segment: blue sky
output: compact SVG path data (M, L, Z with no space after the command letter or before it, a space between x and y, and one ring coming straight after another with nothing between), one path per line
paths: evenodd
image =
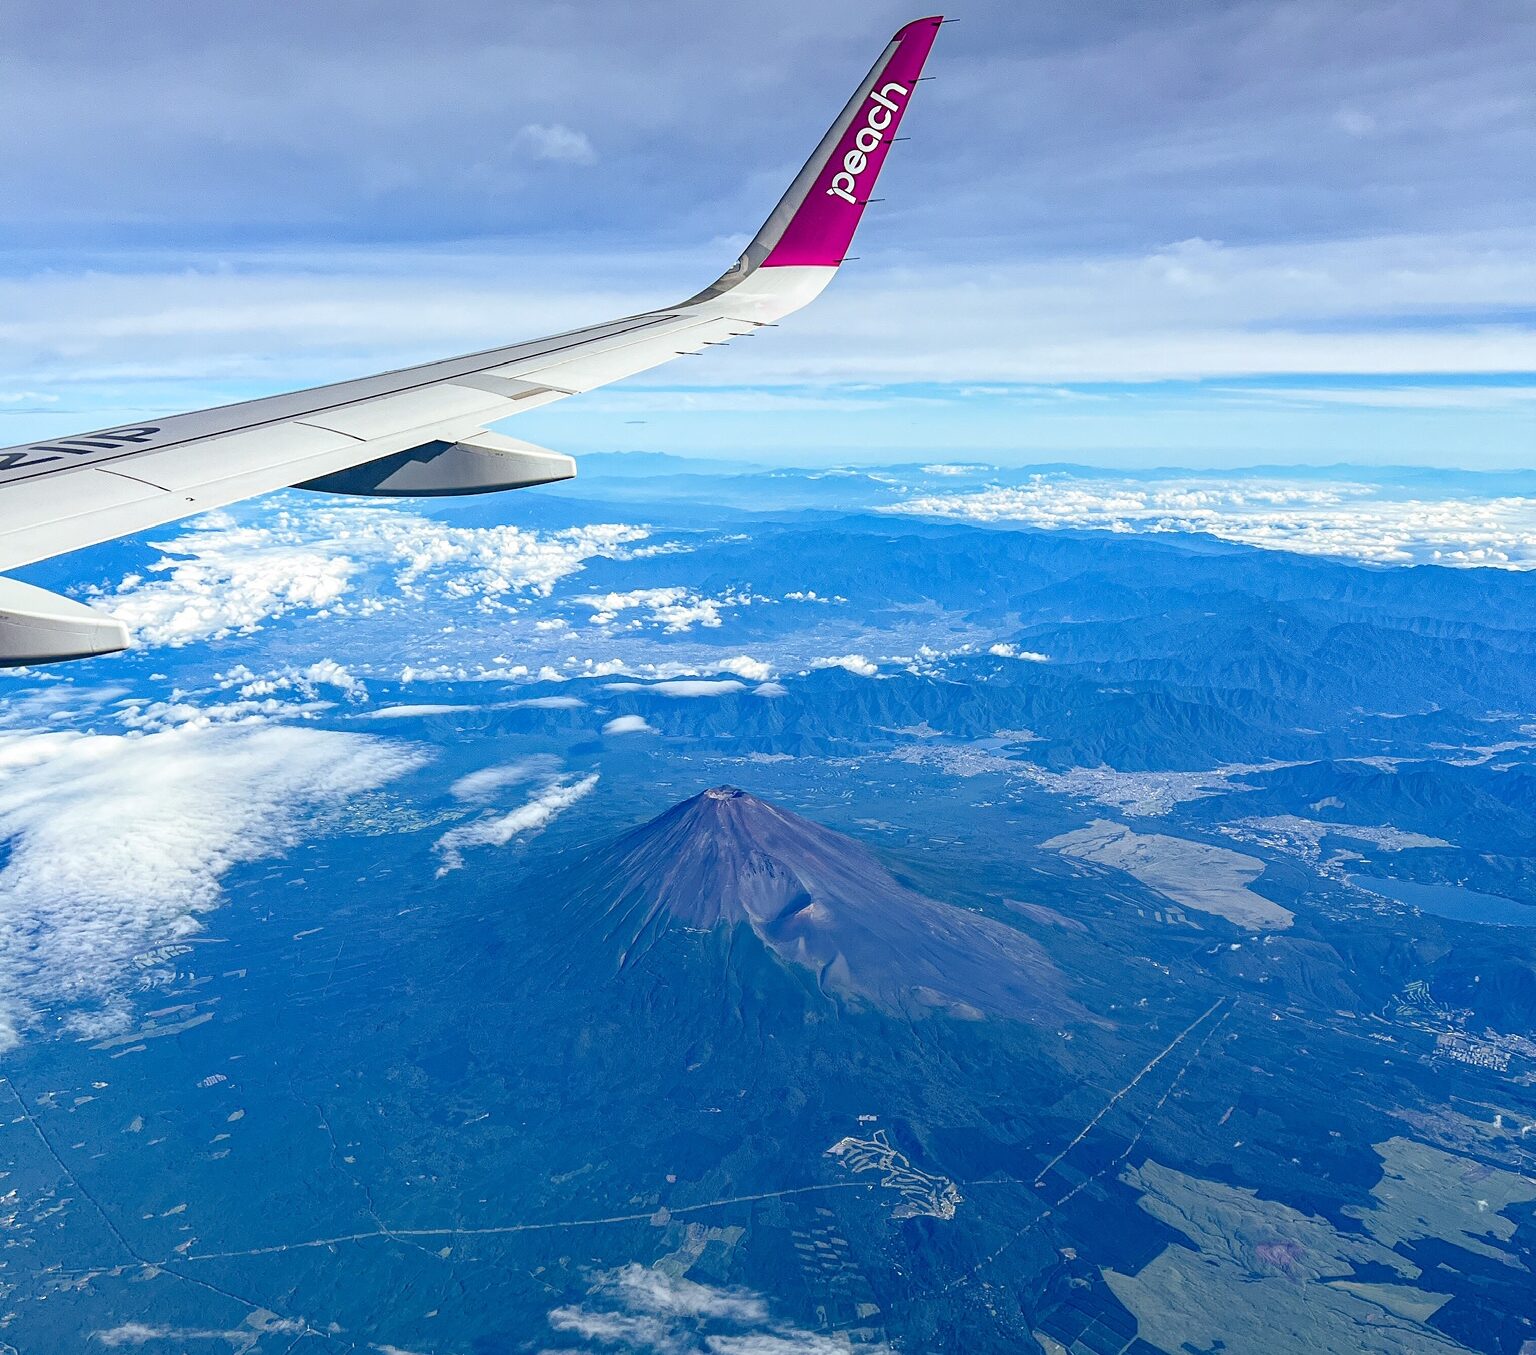
M516 432L570 452L634 448L809 463L944 457L1208 466L1284 461L1531 466L1536 456L1536 21L1524 2L1045 4L978 2L955 6L926 85L846 274L824 299L773 334L519 420ZM685 296L733 259L891 30L916 11L879 0L837 10L796 0L757 4L361 3L256 8L179 3L49 5L15 0L0 21L0 444L299 386L545 333Z

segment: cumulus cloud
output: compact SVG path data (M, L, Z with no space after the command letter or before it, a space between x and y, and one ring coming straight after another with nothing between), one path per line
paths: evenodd
M746 655L739 655L714 662L713 671L731 673L748 681L762 683L773 677L773 669L770 664Z
M268 697L255 700L214 701L183 699L139 701L132 700L122 703L117 713L118 723L127 729L143 733L154 733L176 728L201 728L242 723L261 723L274 718L309 718L332 709L332 703L321 701L297 701Z
M470 822L451 829L440 837L433 847L441 857L438 877L464 867L464 851L481 846L504 847L515 839L536 834L592 791L598 783L598 774L592 773L576 779L561 777L550 778L524 805L505 813L490 813Z
M1021 649L1018 645L1004 642L995 644L989 647L988 653L994 656L1039 663L1049 662L1049 656L1040 652Z
M812 661L810 665L811 669L841 668L860 676L873 677L878 673L878 664L861 654L854 653L840 656L819 658Z
M310 687L325 686L335 688L352 700L366 700L368 695L366 685L335 660L327 659L310 664L296 674L299 682Z
M766 600L730 589L718 598L704 597L685 587L670 586L574 597L572 602L590 609L589 624L610 626L627 612L636 611L642 615L628 623L633 627L642 621L662 626L667 633L685 633L697 626L716 629L723 624L722 609L734 609Z
M1536 498L1393 499L1367 484L1253 478L1138 480L1037 474L1020 486L994 486L974 492L917 496L886 511L982 522L1016 522L1039 528L1068 528L1150 533L1197 532L1260 547L1395 565L1429 563L1467 567L1536 568Z
M603 727L603 735L621 735L635 733L651 733L658 732L646 720L643 716L631 714L617 717L607 722Z
M328 695L338 693L350 704L357 705L369 700L366 685L336 660L325 659L302 667L288 665L259 674L240 663L216 677L211 687L193 697L193 693L175 692L167 699L127 697L117 702L116 719L126 728L142 732L154 732L175 727L257 722L273 718L306 719L334 709L337 702ZM207 699L216 693L226 695L226 699ZM373 718L369 712L360 718Z
M0 831L9 849L0 882L0 1044L10 1045L31 1018L60 1003L69 1005L68 1022L86 1034L109 1030L127 1021L129 1010L120 985L135 956L198 931L200 915L220 902L220 880L231 867L277 853L322 822L350 796L386 783L422 763L425 754L407 745L363 735L263 724L212 727L190 722L155 734L118 736L65 731L0 735Z
M160 547L173 553L151 565L152 578L129 574L103 601L143 645L174 645L256 629L263 621L297 610L319 612L341 601L359 567L353 557L267 530L219 525L184 536Z
M890 1355L886 1343L860 1343L856 1348L845 1334L813 1332L775 1318L766 1297L745 1288L715 1286L633 1263L601 1274L583 1302L556 1307L547 1316L555 1332L648 1355L850 1355L855 1350L873 1355Z
M545 533L510 526L456 527L403 510L377 506L292 509L283 505L259 512L262 525L241 525L225 514L210 515L179 536L157 545L165 554L144 574L128 575L113 590L97 592L97 600L131 628L139 644L175 646L259 629L265 622L292 613L363 615L402 600L422 601L429 587L441 595L490 607L518 594L546 598L559 580L580 570L589 558L619 555L627 544L647 538L644 529L618 524L599 524Z

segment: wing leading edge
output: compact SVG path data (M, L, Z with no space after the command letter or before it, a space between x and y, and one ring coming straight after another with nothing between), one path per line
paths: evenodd
M571 478L576 472L572 459L487 430L485 425L633 375L770 325L819 296L843 261L942 21L931 16L899 29L740 259L708 288L678 305L551 337L350 381L71 437L0 449L0 570L20 566L285 487L370 495L466 494L518 488ZM90 657L127 648L128 631L116 618L18 581L0 578L0 667Z

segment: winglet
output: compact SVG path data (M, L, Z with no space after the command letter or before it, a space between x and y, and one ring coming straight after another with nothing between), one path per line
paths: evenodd
M934 15L911 22L900 29L806 165L758 238L767 232L786 205L792 210L762 261L762 266L838 266L845 256L943 20Z
M892 39L737 263L695 300L716 296L741 284L748 275L763 267L808 267L834 269L843 261L943 20L933 15L907 23Z

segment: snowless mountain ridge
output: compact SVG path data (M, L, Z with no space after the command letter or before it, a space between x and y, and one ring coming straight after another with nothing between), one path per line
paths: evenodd
M597 926L616 951L622 971L669 933L745 929L782 962L813 971L823 991L854 1002L911 1015L937 1011L963 1018L1054 1019L1071 1010L1054 966L1033 938L1001 921L922 895L902 884L863 844L734 787L720 785L693 796L595 852L574 870L566 900L577 926Z

